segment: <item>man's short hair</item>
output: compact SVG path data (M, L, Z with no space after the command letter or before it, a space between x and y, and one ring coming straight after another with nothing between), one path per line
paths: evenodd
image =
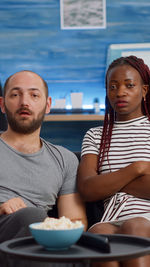
M16 73L27 72L33 73L37 75L38 77L39 75L39 79L40 77L44 85L46 96L47 99L48 95L48 86L46 81L38 74L32 71L28 70L21 70L23 71L19 71L9 76L6 80L3 87L3 96L5 97L7 89L7 86L9 81Z

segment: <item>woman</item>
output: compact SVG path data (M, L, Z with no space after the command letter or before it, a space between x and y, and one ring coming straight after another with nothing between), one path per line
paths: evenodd
M136 235L146 237L150 237L150 70L143 60L134 56L122 57L115 60L110 64L106 74L106 109L103 127L98 127L90 129L85 135L82 146L82 156L78 174L78 185L80 193L86 201L93 201L104 200L104 213L100 222L92 226L89 231L94 233L111 234L121 234ZM98 264L98 266L116 267L120 266L127 267L146 267L150 266L150 256L147 256L121 263L113 262Z

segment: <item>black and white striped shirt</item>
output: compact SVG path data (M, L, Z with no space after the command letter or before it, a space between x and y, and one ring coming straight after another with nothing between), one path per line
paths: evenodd
M137 161L150 161L150 122L146 116L145 116L128 121L118 121L114 122L109 153L109 165L106 156L103 163L100 172L104 173L112 171L113 172L125 167L130 164ZM124 220L130 217L137 216L142 216L150 218L150 200L141 199L130 195L123 192L119 192L112 197L106 200L104 204L105 208L104 217L103 215L102 221ZM88 154L90 153L98 155L99 154L99 150L102 132L102 127L95 127L88 130L84 137L82 145L82 155Z

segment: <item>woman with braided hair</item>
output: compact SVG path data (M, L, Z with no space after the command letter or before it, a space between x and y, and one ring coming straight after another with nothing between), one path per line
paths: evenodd
M104 200L104 213L99 223L90 227L89 231L94 233L109 234L121 234L136 235L146 237L150 237L150 70L143 60L134 56L119 58L113 61L108 68L106 75L106 109L103 127L97 127L89 129L84 137L82 145L82 155L78 173L78 187L81 194L85 201L95 201ZM119 267L117 266L130 267L150 267L150 256L146 256L120 263L116 262L98 263L96 266Z

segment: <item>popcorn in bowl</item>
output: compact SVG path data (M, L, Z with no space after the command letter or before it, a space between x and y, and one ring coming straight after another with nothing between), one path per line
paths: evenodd
M47 217L43 222L33 223L29 225L29 228L32 235L37 242L38 244L42 245L45 249L50 250L57 250L68 249L69 247L77 242L81 236L84 230L84 226L81 221L77 220L73 222L69 219L64 216L60 218L59 219Z
M78 228L83 227L83 225L81 221L77 220L74 222L73 222L68 218L67 218L64 216L60 217L59 219L55 218L48 217L42 222L38 224L36 224L35 223L34 228L38 229L57 230L74 229Z

